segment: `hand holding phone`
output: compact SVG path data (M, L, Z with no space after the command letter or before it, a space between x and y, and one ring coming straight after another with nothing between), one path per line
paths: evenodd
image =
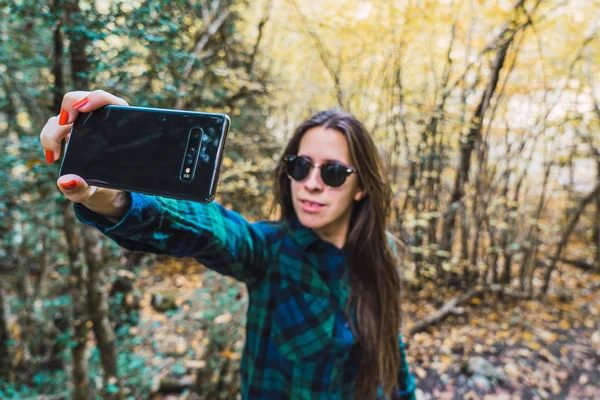
M74 174L80 176L90 184L101 187L203 202L211 202L215 195L221 161L229 125L229 118L223 114L149 108L108 105L87 113L80 113L73 124L59 175Z
M205 202L213 200L216 189L219 169L230 121L226 115L132 107L128 107L124 100L103 91L90 92L69 92L63 99L61 116L49 119L40 136L47 160L52 163L60 152L60 144L65 137L69 139L58 182L59 188L68 198L104 215L118 217L124 215L123 208L127 203L128 196L124 196L123 191L133 191Z
M64 95L59 116L50 117L40 133L40 141L44 150L46 162L50 164L60 158L62 142L69 136L73 122L80 112L88 112L109 104L127 106L128 104L125 100L102 90L97 90L92 92L78 91L69 92ZM82 177L73 174L69 174L60 177L57 182L58 187L68 200L85 205L86 207L115 221L120 219L129 208L130 198L127 192L88 185Z

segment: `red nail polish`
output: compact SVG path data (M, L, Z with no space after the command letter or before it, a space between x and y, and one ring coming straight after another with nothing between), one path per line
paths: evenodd
M82 107L89 102L89 99L87 97L73 104L72 107L77 110Z
M60 184L63 189L68 190L72 190L76 188L77 186L77 182L76 180L72 180L65 183L62 183Z
M69 117L69 114L65 109L61 110L59 120L59 125L66 125L68 121Z
M50 150L45 150L45 158L47 163L50 164L54 162L54 155L52 151Z

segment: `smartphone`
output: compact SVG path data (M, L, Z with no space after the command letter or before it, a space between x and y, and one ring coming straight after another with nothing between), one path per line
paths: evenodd
M74 122L66 147L59 175L74 174L81 176L88 184L101 187L208 203L214 199L230 121L228 115L187 111L109 105L88 113L80 113Z

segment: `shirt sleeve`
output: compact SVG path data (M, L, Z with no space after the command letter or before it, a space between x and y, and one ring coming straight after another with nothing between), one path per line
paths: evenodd
M75 213L80 221L98 229L122 247L131 250L180 257L192 257L215 271L235 278L250 285L257 281L263 275L266 268L267 242L264 231L259 224L251 224L240 215L225 208L216 202L206 204L131 193L131 207L122 219L116 224L80 204L75 204Z

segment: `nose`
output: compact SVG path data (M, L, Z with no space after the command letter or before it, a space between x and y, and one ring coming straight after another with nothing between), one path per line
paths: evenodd
M305 179L304 184L306 190L312 193L322 191L324 187L324 184L321 179L320 172L320 168L313 167L310 172L307 178Z

